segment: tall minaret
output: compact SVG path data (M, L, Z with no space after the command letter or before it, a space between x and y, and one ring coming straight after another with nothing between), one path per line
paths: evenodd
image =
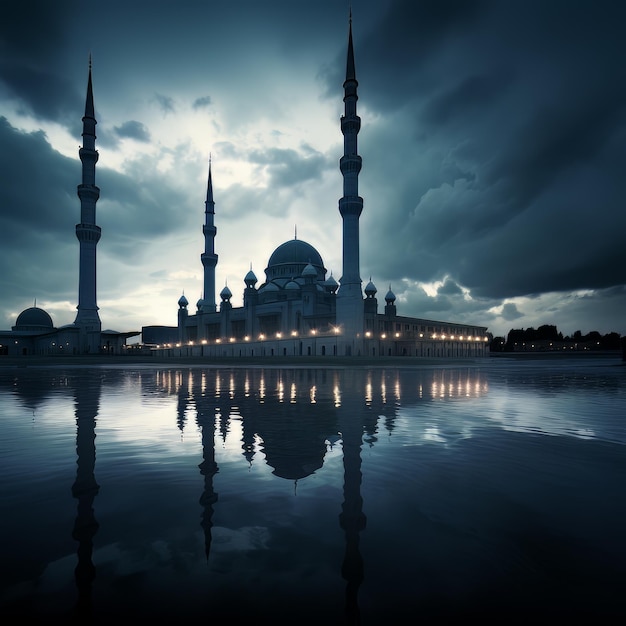
M101 229L96 224L96 204L101 190L95 185L95 167L99 156L95 146L95 128L96 124L92 86L91 57L89 63L89 71L85 110L83 120L83 146L78 150L82 166L82 182L77 189L81 204L81 221L76 226L76 235L80 243L79 290L78 312L74 324L80 327L80 351L84 353L89 352L98 352L100 344L101 323L96 302L96 246L101 236Z
M363 200L358 194L358 176L361 169L362 160L357 151L357 136L362 122L356 112L358 100L352 37L352 17L350 13L346 76L344 84L344 102L345 112L341 119L341 129L344 136L344 154L340 161L340 168L343 178L343 196L339 201L339 209L343 222L343 271L337 297L337 322L341 327L342 334L346 340L362 338L364 319L364 309L359 264L359 218L363 208Z
M203 226L203 232L205 240L205 252L201 255L201 259L204 269L204 290L203 297L202 312L216 312L215 291L215 269L218 260L218 256L214 250L215 237L217 230L214 224L215 206L213 195L211 168L211 160L209 157L209 168L208 177L207 198L205 204L205 223Z

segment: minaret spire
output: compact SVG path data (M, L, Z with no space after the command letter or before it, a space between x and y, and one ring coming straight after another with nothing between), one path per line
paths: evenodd
M82 182L77 189L81 205L81 221L76 226L76 235L80 244L79 277L79 299L77 308L78 312L74 324L80 328L80 349L82 353L99 351L101 326L96 299L96 247L101 235L101 229L96 224L96 203L99 198L100 191L95 182L95 170L99 155L95 147L96 134L95 129L96 125L92 81L92 63L90 54L85 111L83 118L83 145L79 150L79 156L82 163Z
M340 168L343 178L343 196L339 201L339 209L343 222L343 271L337 298L337 324L343 327L345 338L358 338L362 336L364 320L359 260L359 220L363 207L363 200L358 194L358 176L361 169L362 160L357 151L357 137L362 122L357 113L357 91L358 83L356 76L353 46L352 25L352 13L350 8L349 31L346 70L346 77L343 85L344 91L344 114L341 118L341 130L344 137L344 154L340 160Z
M201 312L216 312L215 289L215 268L217 264L218 256L215 252L214 248L215 238L217 230L214 224L215 204L213 197L213 193L211 159L211 155L209 155L207 194L205 205L205 223L203 226L203 233L205 240L205 251L201 255L201 259L204 269L204 288L203 303L201 308Z

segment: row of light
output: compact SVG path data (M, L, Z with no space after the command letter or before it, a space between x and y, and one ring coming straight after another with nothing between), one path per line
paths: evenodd
M262 333L258 336L258 340L263 341L267 338L267 334ZM284 334L278 331L275 335L275 339L282 339ZM290 335L293 339L299 336L298 331L292 331ZM318 334L317 329L310 329L310 335L315 336ZM204 339L197 343L203 345L207 345L210 341ZM337 327L333 327L333 331L335 335L340 333L340 329ZM233 343L237 341L237 339L231 336L228 340L229 343ZM214 340L217 345L224 341L221 337ZM193 346L196 343L190 339L185 345ZM245 335L243 339L246 343L251 340L250 336ZM163 344L164 347L172 347L171 343ZM182 343L176 343L174 347L181 347ZM158 344L157 347L163 347Z
M488 337L483 337L475 336L477 337L470 336L464 337L466 336L461 335L457 337L454 335L448 335L442 334L439 335L435 334L431 335L431 339L452 340L457 339L461 341L465 340L468 341L488 341ZM368 330L365 334L366 337L369 338L373 337L373 333ZM382 339L386 339L388 334L383 333L380 337ZM398 331L393 336L398 339L401 335ZM424 334L420 332L419 337L423 339Z
M487 342L489 338L476 336L477 337L469 336L465 337L461 335L457 337L453 335L448 336L444 334L439 335L434 334L430 337L433 339L447 340L472 341L478 342L481 341ZM268 337L264 334L260 334L257 340L264 341ZM368 330L365 334L365 338L372 338L374 334ZM275 339L281 339L284 335L279 332L275 334ZM207 345L210 341L203 339L198 343L202 345ZM157 344L157 348L164 347L172 347L172 343L168 343L161 346ZM336 334L340 334L340 329L334 326L332 331ZM309 334L313 336L317 335L317 329L312 329ZM238 340L231 336L227 342L234 343ZM298 337L297 331L291 331L291 337ZM387 339L387 334L382 332L380 339ZM215 344L219 344L223 341L220 337L215 340ZM193 346L195 341L188 341L185 345ZM398 338L402 335L398 332L394 333L394 338ZM250 341L250 337L246 336L242 339L246 342ZM182 343L176 343L174 347L181 347ZM423 333L420 333L420 338L424 337Z

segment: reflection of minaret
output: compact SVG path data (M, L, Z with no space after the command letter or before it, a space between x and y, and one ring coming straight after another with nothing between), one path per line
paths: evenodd
M197 423L201 430L203 461L199 464L200 472L204 477L204 488L199 502L203 509L201 525L204 531L205 543L205 553L208 561L212 539L212 525L213 507L219 497L214 490L213 478L219 469L215 459L215 426L216 418L214 405L202 394L195 398L197 410ZM194 384L193 389L197 388Z
M76 226L76 235L80 243L79 272L79 286L78 311L74 324L80 328L80 352L97 352L100 344L101 323L96 302L96 247L101 235L101 229L96 224L96 205L100 192L95 183L95 175L98 153L95 147L96 136L95 131L96 124L92 86L91 63L90 58L87 92L83 122L83 146L78 150L82 166L82 183L77 187L81 205L81 221Z
M75 578L78 591L77 613L82 617L91 615L91 588L95 575L95 568L92 561L93 539L99 527L94 514L93 503L99 489L94 473L96 456L95 435L96 419L99 407L100 389L100 378L91 384L77 384L75 388L75 411L77 430L76 442L77 458L77 469L75 482L72 486L72 495L78 500L77 511L72 537L79 542L77 553L78 561L75 571Z
M191 376L191 371L189 372L177 372L177 377L180 377L178 381L177 398L177 424L182 436L185 425L188 406L190 402L189 387L189 379Z
M342 435L344 474L344 500L340 517L340 524L345 533L346 546L342 568L342 577L347 581L346 592L346 610L347 624L360 624L360 613L358 605L358 591L364 576L363 560L359 548L359 533L366 527L366 517L363 512L363 501L361 495L361 451L363 430L362 421L363 403L358 391L353 383L354 372L346 370L341 382L345 387L342 397L344 400L339 407L339 429Z

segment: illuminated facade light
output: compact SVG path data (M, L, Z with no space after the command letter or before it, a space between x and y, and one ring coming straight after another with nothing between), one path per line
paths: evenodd
M204 345L208 344L207 343L207 340L205 339L204 339L200 342Z
M235 338L234 337L230 337L229 340L229 342L233 343L235 342Z
M265 339L265 335L264 334L260 334L259 337L260 340L264 340Z
M219 338L217 338L216 341L217 344L221 343L221 339Z
M386 338L386 334L384 332L381 336L382 339L385 339Z
M298 334L297 331L296 332L295 330L291 332L291 336L293 337L297 337Z
M244 336L244 341L247 341L245 342L249 341L250 337L249 339L249 336Z
M368 339L369 338L372 336L372 333L369 331L366 331L365 335Z
M395 335L396 338L399 338L400 337L400 333L398 332L396 332Z
M280 339L282 337L282 333L278 332L276 334L276 338Z

